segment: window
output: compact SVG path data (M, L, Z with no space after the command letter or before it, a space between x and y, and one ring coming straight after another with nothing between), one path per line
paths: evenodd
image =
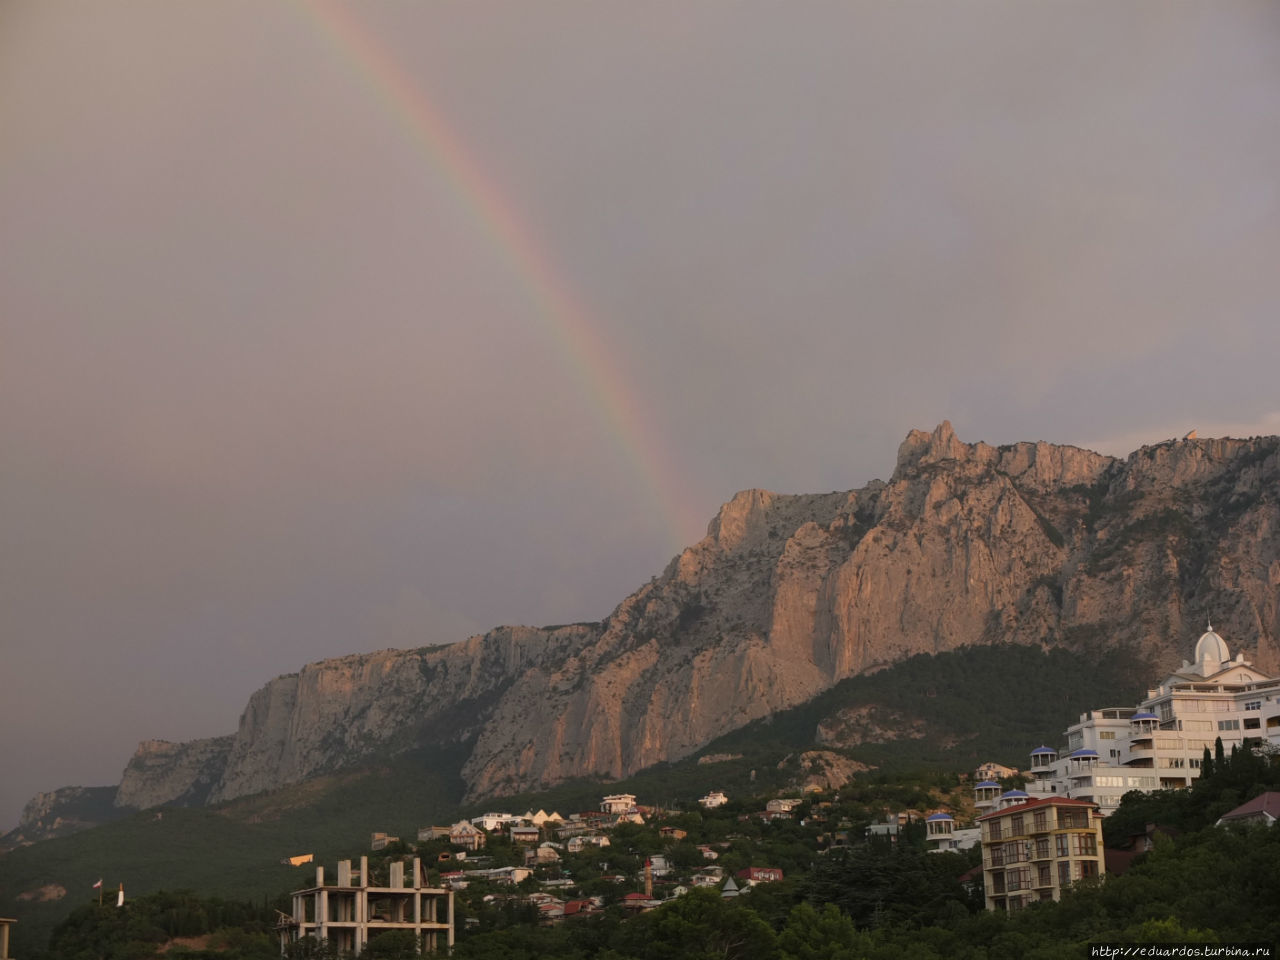
M1048 837L1041 837L1036 840L1035 855L1037 859L1047 859L1050 855L1050 842Z
M1237 719L1233 719L1229 720L1219 720L1217 726L1220 731L1236 730L1240 729L1240 721Z
M1118 759L1120 756L1120 752L1118 749L1112 748L1109 752L1111 759Z
M1077 834L1072 836L1074 837L1074 849L1073 853L1078 856L1096 856L1096 838L1094 834Z
M1087 861L1079 861L1079 872L1081 877L1095 877L1099 875L1099 869L1096 861Z
M1052 874L1050 864L1046 863L1040 865L1038 869L1037 886L1042 887L1051 885L1052 881Z
M1055 837L1055 844L1056 856L1060 858L1065 857L1069 855L1069 840L1067 834L1060 834Z
M1047 818L1047 812L1042 810L1034 813L1033 820L1033 828L1035 832L1040 832L1048 829Z
M1202 761L1198 759L1193 758L1188 760L1188 767L1192 769L1200 769Z
M1002 826L1000 820L994 820L989 823L989 839L994 840L999 840L1002 836Z
M1254 730L1260 729L1261 721L1259 717L1248 717L1243 719L1243 729Z
M1260 710L1262 705L1262 701L1252 701L1244 703L1244 710Z
M1101 740L1112 740L1116 739L1116 735L1115 731L1098 731L1098 738Z
M1011 835L1018 836L1025 834L1024 823L1024 817L1021 813L1012 817L1011 826Z
M1166 757L1161 759L1161 766L1167 768L1185 768L1185 762L1184 758L1178 757Z
M1065 886L1071 882L1071 868L1070 861L1063 860L1058 863L1058 881L1060 886Z

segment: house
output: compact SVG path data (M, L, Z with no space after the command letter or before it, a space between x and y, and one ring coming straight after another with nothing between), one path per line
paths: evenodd
M608 814L626 814L632 812L636 805L636 795L624 794L604 796L601 805L601 811Z
M724 878L724 871L722 868L713 866L702 870L694 874L691 879L691 883L697 887L706 887L718 885Z
M884 839L892 843L897 843L900 826L896 819L885 821L868 824L865 835L868 840Z
M1135 706L1097 708L1081 713L1079 722L1066 729L1061 749L1043 745L1032 751L1028 791L1035 797L1065 796L1094 802L1104 815L1116 809L1124 792L1186 787L1198 779L1205 750L1213 751L1219 737L1227 753L1265 740L1280 746L1280 678L1263 673L1238 654L1233 658L1224 639L1209 626L1195 644L1192 661L1186 661Z
M509 831L509 835L513 843L529 843L534 844L538 843L541 837L541 831L539 827L528 825L513 825Z
M767 801L766 806L766 811L772 813L783 813L790 814L794 809L802 804L803 800L799 798L778 798Z
M659 829L659 833L662 838L667 839L682 840L688 836L687 831L671 826L664 826Z
M465 871L465 876L469 878L484 879L499 885L514 886L533 874L529 868L520 866L505 866L501 867L472 870Z
M560 855L553 843L545 842L531 850L525 850L525 864L532 862L540 864L558 863L561 859Z
M761 883L781 881L783 877L783 872L780 868L758 867L748 867L735 873L735 877L747 887L753 887Z
M719 858L719 854L712 846L703 844L697 847L704 860L715 860Z
M593 898L574 900L566 902L563 909L563 917L586 916L602 912L603 898Z
M659 906L661 902L644 893L638 892L627 893L622 899L620 906L629 913L637 913L646 912Z
M417 838L419 842L427 842L438 839L448 839L450 835L452 828L448 826L427 826L418 829Z
M579 853L591 846L602 848L610 846L610 841L608 837L603 835L578 835L572 837L567 841L566 848L570 853Z
M383 850L391 843L399 842L400 838L381 832L375 832L371 834L371 849L375 851Z
M713 809L722 806L728 802L728 798L726 794L718 790L711 791L697 802L705 809Z
M498 813L490 812L478 817L471 818L470 823L488 832L492 832L502 828L513 822L518 822L519 818L509 813Z
M1059 900L1062 890L1075 881L1103 875L1105 871L1100 812L1096 804L1080 799L1053 797L1029 800L987 813L977 818L982 831L983 874L987 910L1015 911L1035 901Z
M669 875L672 871L671 866L666 857L660 854L656 854L648 857L648 862L651 874L655 877L663 877Z
M454 900L452 890L427 886L420 860L392 861L388 864L388 884L384 887L371 887L367 857L361 857L359 873L352 870L350 859L338 862L336 884L326 885L324 866L317 866L315 886L292 893L292 914L282 916L277 925L282 955L288 951L292 943L307 937L328 941L339 953L361 954L372 937L389 930L410 930L414 935L417 947L422 953L449 952L454 944Z
M975 779L979 781L992 780L997 780L1014 776L1020 772L1015 768L991 761L987 761L979 765L975 772Z
M1216 825L1221 826L1225 824L1260 824L1272 827L1280 815L1280 792L1268 791L1226 813L1216 821Z
M452 845L461 847L469 851L475 851L484 847L486 840L486 834L477 827L465 820L461 820L450 828L449 840Z
M563 818L557 813L548 814L542 809L536 812L527 812L523 817L518 818L524 821L540 827L549 823L556 824L563 823Z

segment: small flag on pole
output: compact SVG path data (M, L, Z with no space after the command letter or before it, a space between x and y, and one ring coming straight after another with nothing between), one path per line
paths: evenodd
M103 882L101 878L93 885L92 889L101 889Z

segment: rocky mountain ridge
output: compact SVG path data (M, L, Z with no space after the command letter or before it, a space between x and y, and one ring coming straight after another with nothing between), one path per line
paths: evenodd
M268 683L251 698L234 735L182 744L145 741L128 764L115 803L126 806L220 802L297 782L382 753L425 743L471 743L463 774L470 798L548 786L576 776L622 777L661 761L678 760L750 721L804 702L842 680L923 653L998 642L1095 649L1118 644L1139 650L1155 672L1179 664L1208 617L1264 671L1280 668L1276 643L1280 571L1280 438L1183 440L1143 448L1123 460L1050 443L965 444L945 422L932 432L912 431L901 445L892 477L849 492L811 495L742 491L722 507L703 540L685 550L657 577L624 600L603 622L545 628L505 627L444 647L383 651L323 661Z

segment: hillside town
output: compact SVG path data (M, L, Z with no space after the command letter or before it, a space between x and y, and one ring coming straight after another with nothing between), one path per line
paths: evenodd
M589 811L490 811L452 824L420 826L413 844L379 831L370 836L370 855L338 862L336 882L326 886L324 866L316 867L315 886L293 893L293 913L281 915L278 928L283 952L311 937L358 956L380 932L410 931L423 952L452 947L458 934L490 926L503 914L542 926L579 921L618 908L625 917L644 914L700 890L731 901L785 881L789 871L812 872L815 861L860 847L894 848L908 842L955 860L955 881L983 910L1010 914L1038 902L1059 901L1075 884L1121 875L1168 830L1156 823L1106 845L1102 826L1127 795L1191 787L1217 757L1268 754L1280 745L1280 679L1260 672L1241 656L1231 657L1227 644L1210 626L1195 644L1194 656L1134 706L1092 708L1064 732L1061 747L1036 746L1022 769L987 760L945 789L917 791L913 805L850 803L852 790L757 798L747 807L721 790L710 790L689 810L663 809L629 793L607 794ZM1272 823L1280 810L1280 792L1263 792L1221 814L1218 824Z

